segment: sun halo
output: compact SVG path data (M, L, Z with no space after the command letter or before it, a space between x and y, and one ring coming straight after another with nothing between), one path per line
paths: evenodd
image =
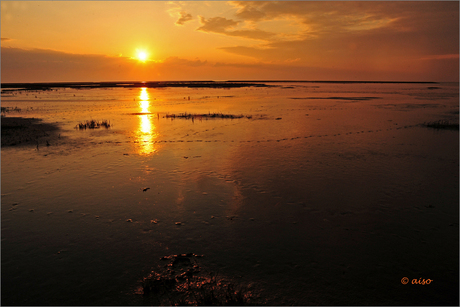
M144 50L137 50L136 57L137 60L141 62L146 62L148 60L149 54Z

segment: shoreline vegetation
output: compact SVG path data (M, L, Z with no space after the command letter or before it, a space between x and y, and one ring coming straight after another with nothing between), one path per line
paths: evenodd
M84 129L98 129L102 127L106 128L107 129L111 127L111 126L110 122L106 120L100 121L90 120L85 121L87 122L80 123L75 126L75 129L83 130Z
M206 88L230 88L253 87L271 87L276 85L269 85L265 83L285 83L289 82L324 83L355 84L361 83L378 84L399 84L436 84L439 82L403 81L329 81L323 80L313 81L291 80L232 80L228 81L155 81L141 82L137 81L129 82L54 82L32 83L1 83L2 90L2 94L10 92L26 90L33 91L42 91L51 90L54 88L69 88L80 89L103 88L134 88L145 87L150 88L173 87Z

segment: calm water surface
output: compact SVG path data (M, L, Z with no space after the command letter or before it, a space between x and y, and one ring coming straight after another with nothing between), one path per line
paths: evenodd
M428 84L367 84L279 83L276 87L223 89L153 88L75 89L2 95L2 107L20 107L21 112L7 116L36 117L61 126L60 138L51 142L49 147L6 147L1 150L2 174L1 190L2 212L2 305L141 305L147 303L137 292L142 278L159 264L159 259L166 255L186 253L203 254L199 264L206 270L251 287L269 305L389 305L458 304L459 131L429 129L419 124L440 120L458 121L459 84L440 83L432 90ZM184 113L217 113L253 116L236 119L169 119L164 115ZM111 129L75 130L77 124L90 119L111 121ZM432 279L431 285L402 285L402 277Z

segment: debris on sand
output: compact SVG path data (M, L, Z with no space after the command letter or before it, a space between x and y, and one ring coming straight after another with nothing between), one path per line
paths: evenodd
M17 107L1 107L1 112L2 116L5 115L7 114L5 113L14 112L21 112L21 109Z
M257 305L256 299L250 286L237 285L228 279L221 277L216 274L204 272L204 271L196 259L204 256L191 253L165 256L159 260L168 261L167 265L159 266L141 281L141 285L136 293L143 295L145 300L149 300L154 305L187 306L194 305L215 306L223 305L238 306Z

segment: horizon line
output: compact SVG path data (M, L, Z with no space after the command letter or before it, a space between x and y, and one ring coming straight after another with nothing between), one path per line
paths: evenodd
M159 85L163 86L172 85L203 84L207 83L218 84L245 83L289 83L287 82L295 83L297 82L312 83L377 83L394 84L398 83L403 84L427 84L450 83L457 83L460 81L368 81L360 80L362 81L342 80L197 80L180 80L178 81L85 81L78 81L38 82L2 82L1 87L11 88L24 87L47 87L83 86L87 85L92 86L101 85L105 87L114 87L152 85Z

